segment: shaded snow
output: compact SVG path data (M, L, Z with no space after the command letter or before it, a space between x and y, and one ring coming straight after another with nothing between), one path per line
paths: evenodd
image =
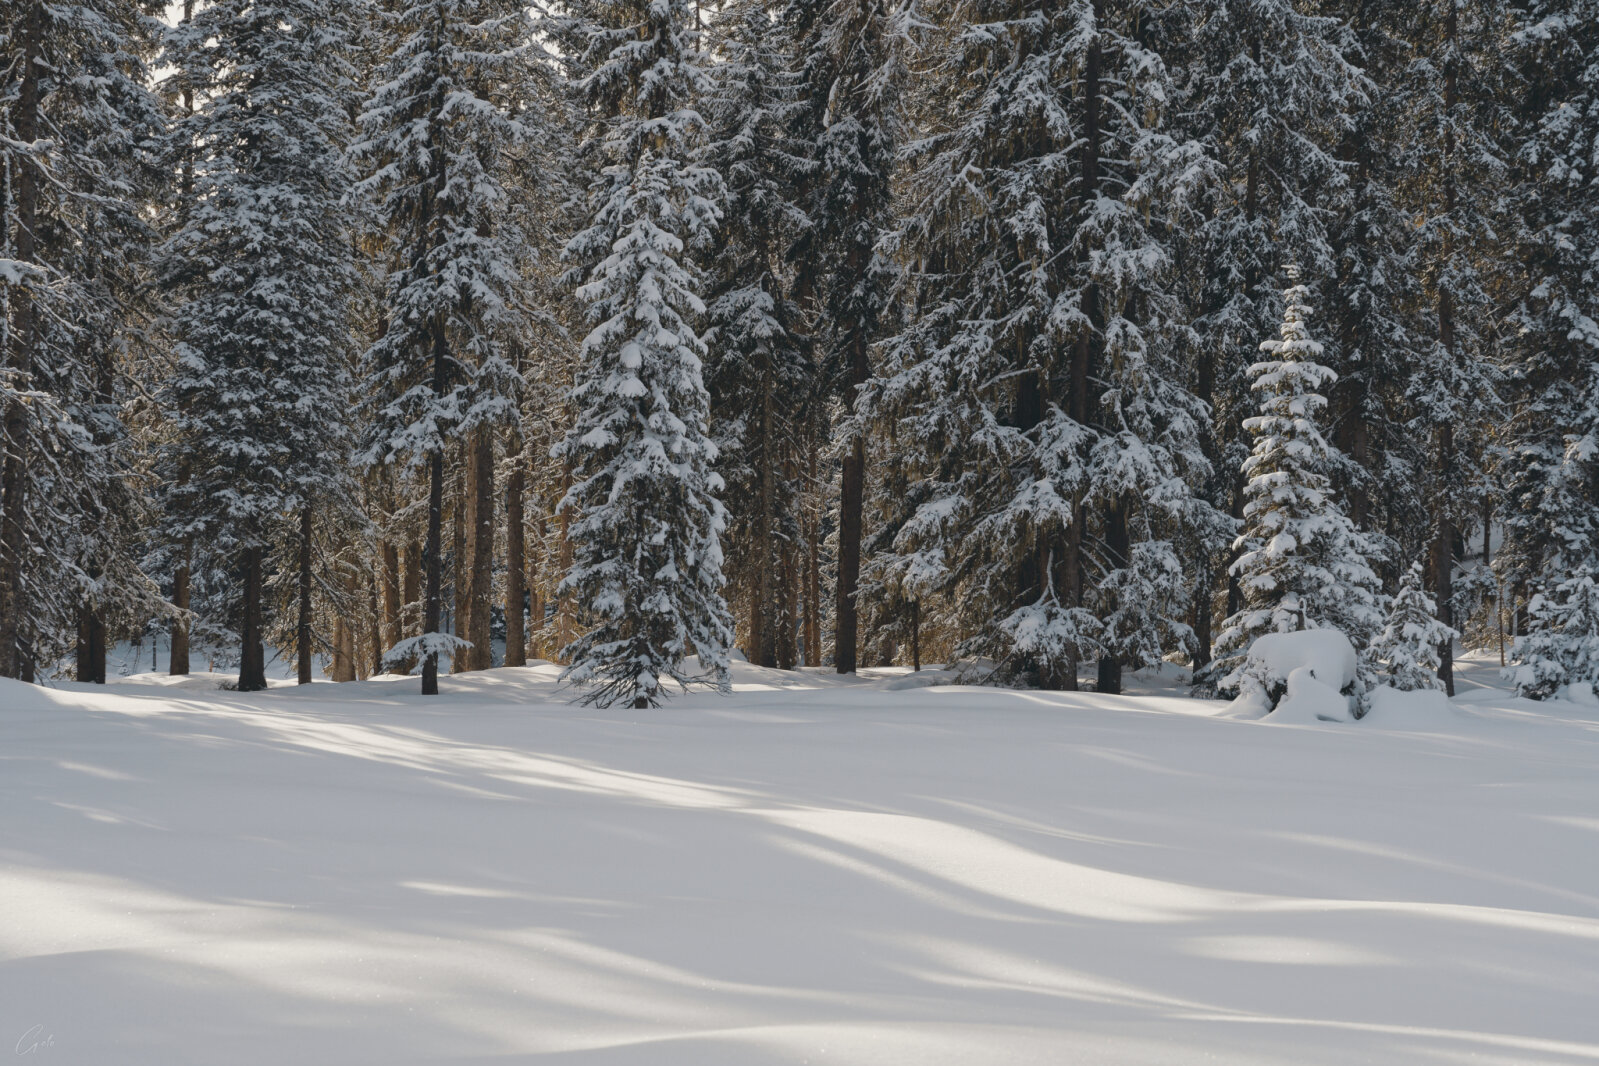
M860 681L736 665L733 698L697 693L656 711L581 711L557 699L552 665L441 677L442 698L423 701L412 678L228 694L207 681L140 677L102 689L0 685L5 768L0 781L0 1038L38 1041L38 1062L249 1066L256 1063L882 1064L1584 1062L1599 1060L1599 772L1599 712L1567 702L1535 703L1475 687L1446 722L1387 729L1360 723L1285 729L1215 716L1226 705L1168 695L1120 697L934 686L893 692L905 671L868 671ZM1464 680L1490 679L1498 663L1465 662Z

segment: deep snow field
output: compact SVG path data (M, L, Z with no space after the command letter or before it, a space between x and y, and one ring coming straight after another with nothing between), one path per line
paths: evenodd
M0 687L0 1055L62 1066L447 1063L741 1066L759 1064L1599 1063L1599 708L1510 699L1485 660L1475 663L1448 719L1289 726L1219 717L1225 706L1163 691L1124 697L921 686L902 671L867 671L857 680L738 667L733 698L697 693L654 711L580 709L566 702L548 665L443 679L443 696L424 701L411 678L280 688L246 697L216 689L217 676L134 676L108 686Z

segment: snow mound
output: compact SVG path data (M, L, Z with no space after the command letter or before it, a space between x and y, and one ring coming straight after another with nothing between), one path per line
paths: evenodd
M1431 689L1403 691L1385 685L1374 688L1368 695L1369 709L1361 720L1362 726L1383 729L1422 731L1451 730L1457 727L1461 717L1443 692Z
M1592 682L1585 681L1575 681L1559 689L1556 694L1558 698L1562 698L1577 704L1590 707L1599 706L1599 696L1596 696Z
M1263 678L1268 684L1286 682L1294 671L1305 667L1316 680L1336 691L1342 691L1354 682L1356 675L1356 656L1349 639L1342 631L1331 629L1317 629L1267 634L1256 639L1249 650L1248 660L1263 667Z
M1302 713L1294 711L1280 718L1274 712L1274 701L1287 701L1295 689L1289 680L1295 673L1303 671L1297 690L1307 695L1307 706L1315 705L1320 709L1304 721L1324 720L1345 721L1350 717L1347 702L1341 693L1352 686L1356 677L1356 657L1348 638L1340 630L1319 629L1262 635L1253 642L1243 663L1230 678L1237 682L1238 694L1226 713L1227 718L1258 719L1270 714L1276 722L1287 721ZM1332 717L1320 692L1304 686L1312 682L1332 691L1344 705L1342 711Z
M1345 722L1350 720L1348 700L1336 689L1318 679L1312 667L1302 665L1292 670L1286 679L1287 691L1273 712L1264 720L1276 724L1315 724L1319 722Z
M955 684L955 675L950 671L939 669L925 669L918 672L914 672L889 680L881 686L884 691L899 691Z

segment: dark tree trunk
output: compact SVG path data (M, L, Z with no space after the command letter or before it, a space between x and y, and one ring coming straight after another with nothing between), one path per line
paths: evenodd
M298 610L296 630L297 683L303 685L312 683L313 666L312 625L312 544L313 518L311 506L307 503L302 508L300 519L298 554Z
M1196 673L1209 665L1212 659L1213 631L1213 609L1212 600L1213 570L1208 561L1201 566L1197 577L1192 611L1195 647L1192 659L1193 669Z
M819 508L813 503L808 508L805 531L806 553L802 595L804 619L803 658L806 666L819 666L821 659L821 637L820 524ZM817 445L813 435L808 437L808 483L814 487L818 477Z
M1452 573L1454 562L1455 528L1446 501L1440 501L1433 550L1434 582L1437 600L1437 617L1445 625L1453 626L1452 593ZM1445 424L1440 431L1440 475L1445 484L1453 474L1453 428ZM1454 696L1453 659L1452 641L1446 640L1439 644L1440 663L1437 674L1444 683L1447 695Z
M524 626L525 564L524 504L523 499L525 476L522 457L517 454L507 480L506 493L506 570L505 621L506 637L504 666L525 666L527 658L526 635Z
M1108 565L1114 568L1125 567L1128 561L1129 539L1125 501L1118 501L1107 508L1105 519L1105 543ZM1101 656L1098 662L1096 690L1101 693L1118 694L1122 691L1123 665L1115 652Z
M78 636L76 651L76 677L79 682L106 684L106 646L104 625L97 611L86 602L79 607Z
M458 637L469 640L471 610L470 585L467 560L467 505L471 476L468 466L474 454L466 442L462 442L451 474L452 486L450 512L452 531L450 588L452 595L452 632ZM470 652L459 650L452 656L450 673L470 671L472 667Z
M0 676L31 680L31 653L22 623L28 612L22 568L26 552L25 526L27 511L27 460L19 444L26 439L26 407L20 402L11 402L2 416L6 438L16 444L7 450L0 471ZM39 137L39 75L44 32L42 0L32 0L21 20L21 79L11 114L16 140L29 144ZM4 358L16 388L27 389L31 379L36 328L34 306L27 286L14 286L7 294L11 313L10 344ZM30 264L35 258L38 197L38 178L34 167L24 163L11 172L11 200L16 210L10 238L13 258Z
M381 640L380 655L403 639L401 607L401 591L400 552L398 546L390 539L385 539L381 546L380 574L381 590Z
M264 651L262 625L263 550L257 545L244 550L242 559L243 577L243 589L240 669L238 691L259 691L267 687L264 671Z
M466 654L472 670L488 669L492 664L492 639L491 635L494 528L494 453L492 433L485 427L474 432L469 442L471 456L468 464L467 551L469 571L466 579L468 611L465 638L474 645Z
M920 633L920 616L919 601L912 600L910 607L910 627L911 649L913 668L913 672L919 672L921 668Z
M192 543L189 538L184 538L180 547L180 565L174 574L173 595L173 606L179 612L172 625L169 670L171 676L182 676L190 673L190 652L188 612L190 607L190 562Z
M442 449L436 449L429 456L429 488L426 539L424 551L425 587L422 625L424 634L439 633L442 600L441 583L441 563L443 507L444 458ZM432 387L436 397L442 397L447 387L447 344L443 322L437 319L432 323L433 363ZM438 695L438 657L435 649L423 657L421 691L423 695Z
M865 469L864 440L857 435L842 461L841 478L837 594L835 610L835 667L839 674L856 672L857 663L858 624L856 598L858 593L863 516Z

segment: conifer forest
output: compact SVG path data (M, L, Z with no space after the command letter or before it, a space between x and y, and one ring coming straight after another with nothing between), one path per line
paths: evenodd
M696 684L727 691L732 661L781 669L945 665L963 682L1118 694L1129 672L1176 662L1202 695L1272 688L1249 649L1270 635L1337 629L1357 655L1353 687L1453 690L1460 649L1490 649L1520 694L1542 698L1599 681L1599 0L342 0L2 0L0 31L0 676L104 683L113 647L173 676L225 666L243 691L266 688L268 664L337 681L411 673L433 694L441 675L550 660L589 704L654 707Z

